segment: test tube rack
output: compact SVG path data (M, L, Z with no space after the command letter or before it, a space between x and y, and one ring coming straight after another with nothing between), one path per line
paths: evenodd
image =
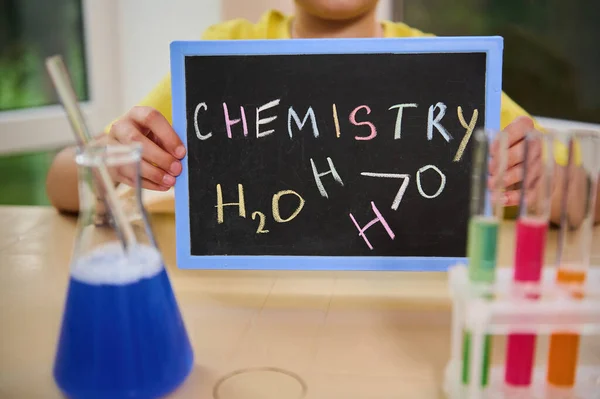
M448 275L452 305L451 357L445 371L444 390L449 399L514 399L600 399L600 352L586 355L596 356L593 364L581 364L581 350L575 385L569 389L553 387L546 382L546 360L535 363L531 385L525 388L507 386L504 382L504 365L492 356L487 386L481 385L485 335L493 335L493 348L498 340L512 333L522 333L535 334L538 338L537 353L545 353L541 345L550 334L561 332L574 332L581 336L582 346L591 340L598 343L593 347L600 348L600 267L593 267L588 271L586 282L577 293L584 295L577 300L573 292L559 286L555 282L556 268L545 267L540 283L528 287L516 286L512 280L513 268L500 266L496 271L496 282L492 285L480 285L470 282L466 265L460 264L450 267ZM463 341L463 331L470 331L470 377L467 385L462 383ZM504 353L499 356L503 361Z

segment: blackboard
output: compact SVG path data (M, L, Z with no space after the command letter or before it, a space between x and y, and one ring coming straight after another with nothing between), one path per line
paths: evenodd
M470 135L476 128L498 129L500 113L502 39L497 37L459 38L184 42L171 43L173 113L173 126L189 149L176 185L176 231L178 266L184 268L404 270L442 270L465 257L471 161Z

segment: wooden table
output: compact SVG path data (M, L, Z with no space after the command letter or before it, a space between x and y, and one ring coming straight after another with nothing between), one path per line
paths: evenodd
M174 218L169 215L154 215L152 221L195 351L195 367L189 378L172 397L202 399L299 399L303 383L307 390L305 398L341 399L364 398L442 398L442 376L449 354L450 307L445 273L285 272L188 271L176 269L174 254ZM51 208L15 207L0 207L0 398L61 398L52 378L51 371L65 294L76 218L59 215ZM502 262L509 262L514 224L508 223L502 231ZM555 230L550 235L548 259L553 260L556 236ZM263 368L281 369L299 377L300 383L287 374ZM222 379L236 370L248 370L223 381ZM596 234L595 248L600 249L600 234Z

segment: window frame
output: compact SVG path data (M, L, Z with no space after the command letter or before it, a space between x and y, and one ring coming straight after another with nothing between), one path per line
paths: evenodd
M563 130L568 130L572 129L575 130L579 129L584 130L596 130L600 132L600 124L585 122L562 119L548 117L542 116L533 116L534 119L542 126L548 129Z
M81 102L82 110L87 119L92 132L99 131L116 116L121 107L120 76L119 62L120 58L118 35L118 15L117 0L82 0L84 51L86 60L89 100ZM62 107L57 104L54 105L7 111L0 111L0 154L34 151L57 148L74 142L74 137Z

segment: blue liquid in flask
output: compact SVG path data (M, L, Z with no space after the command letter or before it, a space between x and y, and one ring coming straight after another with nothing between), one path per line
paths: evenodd
M71 267L71 273L54 369L55 381L68 398L85 399L158 398L174 390L185 380L193 365L193 353L181 315L159 252L155 247L140 245L130 249L125 257L118 243L114 242L97 248L89 254L78 259Z

